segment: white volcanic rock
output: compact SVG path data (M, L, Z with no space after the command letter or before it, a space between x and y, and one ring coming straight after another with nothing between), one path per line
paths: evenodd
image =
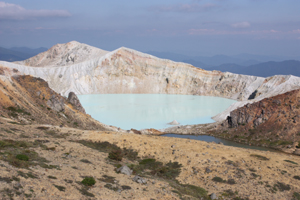
M75 41L71 41L71 42L64 44L59 44L55 45L48 50L28 59L24 61L19 61L14 63L16 63L22 65L37 67L50 66L67 66L75 64L89 60L95 58L100 57L108 53L108 51L106 51L84 44Z
M179 125L181 123L179 123L175 120L174 120L171 122L167 124L174 125Z
M200 95L207 96L215 96L239 100L224 112L213 118L216 120L224 120L230 111L245 104L246 103L277 95L291 90L300 88L300 78L293 76L275 76L266 78L235 74L227 72L225 73L218 71L208 71L194 67L191 65L158 58L153 56L123 47L111 52L102 55L96 56L96 53L92 55L87 55L88 59L81 57L79 52L84 52L85 45L79 43L71 42L74 54L79 56L82 62L74 62L74 64L65 63L64 59L58 59L68 55L64 53L56 56L53 62L49 60L50 65L43 65L43 67L36 67L45 62L22 61L28 63L33 63L35 67L0 61L0 65L18 69L20 72L42 78L48 82L50 87L57 92L66 96L71 90L77 94L116 93L147 93L170 94ZM46 55L51 54L52 50L49 50L41 54ZM39 55L30 59L37 60ZM66 65L58 66L60 62ZM248 101L251 96L254 100ZM69 49L66 47L61 47L61 49ZM64 46L70 46L69 42ZM97 50L92 51L97 53Z

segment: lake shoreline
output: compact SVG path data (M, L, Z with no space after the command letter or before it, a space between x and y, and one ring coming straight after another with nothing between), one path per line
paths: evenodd
M237 138L231 138L230 135L226 134L220 134L220 127L222 127L222 120L221 122L217 122L205 124L190 125L180 126L175 126L165 129L160 130L164 134L159 134L161 135L166 134L187 135L197 136L202 135L206 135L211 136L240 144L245 145L267 148L272 149L279 152L296 155L292 153L297 149L295 142L290 148L286 148L286 146L281 146L279 145L275 146L271 146L264 143L263 142L261 146L259 142L254 145L254 144L246 140L242 140Z

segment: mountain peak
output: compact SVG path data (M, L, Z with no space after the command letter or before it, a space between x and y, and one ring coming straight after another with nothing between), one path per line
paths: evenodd
M57 44L53 46L48 50L28 59L24 61L18 62L16 63L24 65L37 67L50 66L66 66L79 63L99 57L101 57L108 53L109 52L95 47L90 46L86 44L80 43L76 41L72 41L70 42L61 44Z

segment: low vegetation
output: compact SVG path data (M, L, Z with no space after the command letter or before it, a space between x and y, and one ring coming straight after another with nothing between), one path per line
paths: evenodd
M85 177L81 182L83 185L88 186L93 186L96 182L94 178L92 177Z

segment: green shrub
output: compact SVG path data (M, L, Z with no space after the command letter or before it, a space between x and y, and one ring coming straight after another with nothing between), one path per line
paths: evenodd
M92 177L88 177L84 178L81 182L83 185L87 186L91 186L95 184L96 182L94 178Z
M300 176L295 176L292 178L299 180L300 180Z
M221 182L219 183L225 182L221 177L214 177L212 180L216 182Z
M17 156L16 154L16 158L19 160L28 161L29 159L30 158L26 155L22 154L18 154Z

